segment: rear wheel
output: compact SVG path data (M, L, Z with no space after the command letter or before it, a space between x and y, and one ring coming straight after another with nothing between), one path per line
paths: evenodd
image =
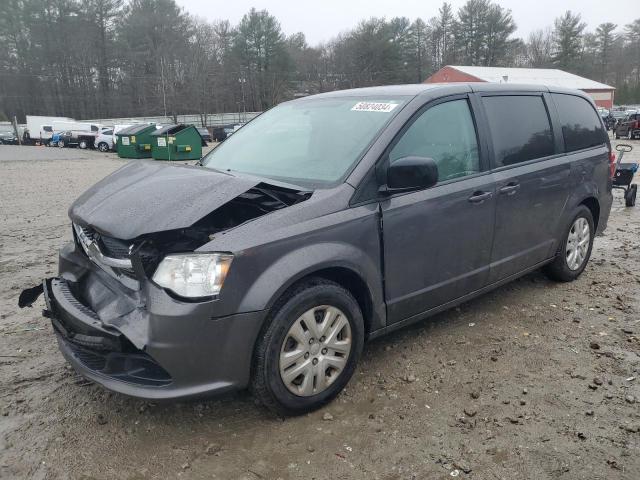
M631 128L629 128L627 135L627 139L630 140L634 139L633 138L633 132Z
M585 205L580 205L575 211L568 227L565 231L560 246L552 263L545 267L545 273L553 280L565 282L572 281L578 278L585 268L587 264L591 254L595 232L593 217L590 210Z
M256 346L251 387L254 394L266 407L281 415L296 415L317 409L337 396L351 378L363 348L364 336L364 325L361 311L356 301L349 292L337 284L323 279L313 279L290 292L275 307L271 320Z
M88 146L88 142L85 140L80 140L78 147L81 149L86 149Z
M631 207L635 206L637 193L637 184L632 184L625 194L625 203L626 207Z
M57 143L57 145L60 149L61 148L65 147L65 144L63 140L59 140Z

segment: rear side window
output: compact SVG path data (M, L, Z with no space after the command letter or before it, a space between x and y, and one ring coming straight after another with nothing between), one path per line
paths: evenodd
M544 103L541 96L511 96L497 96L483 97L483 102L488 119L495 154L494 163L495 168L516 164L530 160L544 157L554 154L554 142L549 117Z
M107 130L102 132L103 135L111 135L113 134L113 130Z
M566 152L570 152L600 145L606 142L599 117L594 109L588 101L583 98L577 96L562 94L551 94L556 104L562 128L564 139Z

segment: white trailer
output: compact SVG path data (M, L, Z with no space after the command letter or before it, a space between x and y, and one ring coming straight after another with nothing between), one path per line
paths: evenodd
M72 118L66 117L32 116L27 115L27 128L31 140L47 144L55 132L71 131L76 132L90 132L97 135L100 130L101 125L97 123L85 122L78 122Z
M53 122L73 122L74 120L68 117L63 117L41 116L27 115L26 118L27 130L29 137L32 141L46 141L50 140L53 133Z

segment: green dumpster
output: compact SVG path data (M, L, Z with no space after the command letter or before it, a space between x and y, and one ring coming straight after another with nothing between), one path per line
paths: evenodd
M169 125L157 130L151 134L152 142L152 157L157 160L199 160L202 155L202 146L203 140L195 126L191 125Z
M117 152L119 157L124 158L147 158L151 157L152 151L152 142L151 133L155 132L156 128L155 124L142 124L129 127L120 131L116 135Z

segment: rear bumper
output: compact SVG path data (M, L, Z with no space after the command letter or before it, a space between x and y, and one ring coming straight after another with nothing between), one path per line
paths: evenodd
M70 244L60 251L60 277L44 281L44 293L48 313L55 330L60 350L69 363L83 376L111 390L131 396L151 400L182 399L219 394L246 387L248 383L254 342L262 325L263 311L213 318L215 302L189 303L178 301L150 283L144 283L140 292L128 292L115 280L105 274Z

